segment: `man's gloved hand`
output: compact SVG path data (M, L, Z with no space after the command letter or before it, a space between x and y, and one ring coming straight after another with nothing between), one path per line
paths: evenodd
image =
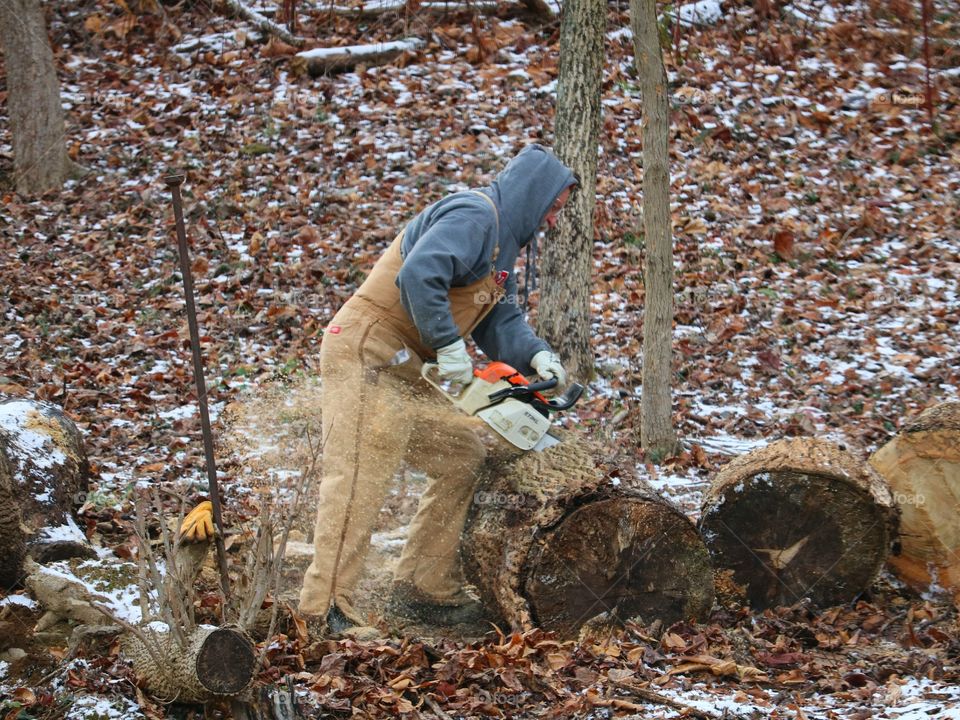
M563 388L566 384L566 373L560 360L559 356L551 351L544 350L535 354L530 362L531 367L535 370L541 379L545 380L556 377L558 382L558 388Z
M452 343L437 350L438 370L441 378L448 381L464 384L470 383L473 378L473 361L467 352L465 342L461 337Z
M184 519L179 531L180 541L191 542L204 542L212 539L214 535L213 514L212 501L204 501L197 505Z

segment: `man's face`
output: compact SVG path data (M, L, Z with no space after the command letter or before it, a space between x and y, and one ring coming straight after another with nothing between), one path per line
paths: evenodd
M553 229L556 224L558 217L560 211L568 199L571 193L571 188L567 186L556 199L547 213L545 217L545 222L549 229Z

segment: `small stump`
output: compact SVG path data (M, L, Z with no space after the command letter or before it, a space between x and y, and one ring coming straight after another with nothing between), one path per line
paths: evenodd
M834 444L820 440L803 438L778 441L733 460L716 475L703 500L700 527L718 569L732 572L732 581L742 588L749 604L756 608L790 605L806 598L819 607L849 601L871 585L882 568L896 534L897 513L889 487L874 470Z

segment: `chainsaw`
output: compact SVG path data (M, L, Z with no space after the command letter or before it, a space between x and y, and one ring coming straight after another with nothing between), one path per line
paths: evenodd
M578 401L585 388L574 382L563 394L548 400L542 393L557 387L558 379L552 378L532 383L517 370L503 362L494 362L481 369L475 369L473 380L458 392L452 392L439 381L438 367L437 363L424 363L421 372L422 377L458 408L467 414L481 419L503 438L520 449L540 451L560 442L547 432L551 429L550 413L569 409Z

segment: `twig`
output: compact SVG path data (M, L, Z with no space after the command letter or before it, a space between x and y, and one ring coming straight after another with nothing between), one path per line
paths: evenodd
M667 696L647 688L628 682L620 680L621 681L612 681L615 686L636 695L644 700L669 707L680 712L686 716L698 718L701 720L718 720L719 716L703 711L682 703Z
M424 701L437 716L443 720L452 720L451 716L444 712L437 702L427 694L423 695Z
M931 0L921 0L922 21L923 31L923 48L925 71L925 104L927 109L931 132L934 128L934 119L933 90L931 82L931 62L929 36L930 10Z
M154 501L158 516L161 518L160 527L167 570L166 576L162 586L162 595L159 599L160 604L169 606L175 622L171 624L171 632L175 640L181 648L186 648L186 639L183 633L192 630L191 615L187 610L184 604L184 599L180 591L184 584L179 577L176 554L171 539L169 530L162 517L162 503L154 486Z
M285 28L253 10L240 0L220 0L224 5L253 24L264 33L275 35L282 41L295 46L302 46L305 42L304 38L294 35Z
M142 499L138 497L135 503L136 521L136 531L139 548L140 562L146 562L150 576L158 595L158 610L162 618L172 630L174 623L172 612L168 604L164 602L162 597L164 585L163 577L156 566L156 560L147 536L146 523L143 510Z
M165 669L166 665L161 658L162 653L158 643L146 636L141 629L118 617L108 608L97 602L90 602L91 606L122 627L128 632L136 637L143 645L158 669Z

